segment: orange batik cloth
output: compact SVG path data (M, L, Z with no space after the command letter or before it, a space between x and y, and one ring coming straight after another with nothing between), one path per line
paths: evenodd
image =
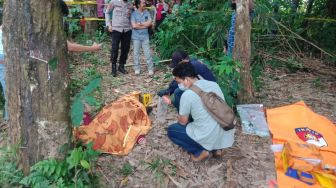
M289 142L312 144L319 148L320 156L322 163L318 166L322 169L329 167L336 168L336 126L326 118L320 115L315 113L305 105L303 101L294 104L267 110L267 119L270 131L271 132L274 144L283 144ZM281 160L282 160L280 153L275 153L275 161L277 168L277 180L279 188L306 188L329 187L327 188L335 187L334 184L335 171L331 171L324 174L324 177L320 176L315 170L311 170L317 183L313 185L306 184L298 180L285 175L285 174ZM330 175L329 179L325 178ZM321 183L324 184L322 187Z
M106 153L120 155L126 155L130 153L139 136L147 134L151 128L151 122L147 114L145 106L139 101L140 92L133 92L124 96L123 96L116 101L104 107L88 126L81 126L75 130L75 137L85 143L93 142L93 149Z

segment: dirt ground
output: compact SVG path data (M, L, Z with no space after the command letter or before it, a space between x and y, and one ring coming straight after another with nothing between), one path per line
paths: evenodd
M227 155L219 159L211 158L205 161L197 163L191 161L189 155L170 141L166 135L167 126L176 121L177 114L173 108L169 108L165 123L156 123L156 104L157 96L152 99L154 108L150 116L153 128L146 137L146 143L142 145L136 145L131 153L127 156L103 155L99 157L95 171L100 175L101 187L207 187L221 187L228 188L241 187L248 188L259 187L257 188L268 187L268 180L276 179L273 154L270 149L271 139L242 134L239 126L236 131L234 148L228 149ZM267 66L263 75L259 78L262 84L260 91L255 93L257 103L262 103L267 108L282 106L302 100L316 112L336 123L336 83L335 68L318 60L307 59L304 63L304 70L289 74L281 69L273 69ZM171 78L169 78L169 70L164 68L156 70L154 78L147 77L146 65L142 65L142 72L141 76L135 76L133 70L132 51L130 52L127 69L131 73L113 78L110 74L111 70L109 62L109 48L107 45L102 51L94 55L100 60L100 64L92 64L92 59L86 57L82 54L73 55L71 63L76 65L72 76L81 77L89 69L94 67L103 77L102 88L103 94L102 99L105 104L115 100L120 96L132 91L137 90L147 93L155 94L160 89L166 87ZM1 125L1 134L4 135L5 125ZM2 136L0 142L4 141Z
M268 180L276 179L273 154L270 149L271 139L241 134L241 127L237 127L234 147L228 150L226 157L218 159L211 158L205 161L197 163L192 162L189 155L171 142L166 135L167 126L176 121L177 114L173 108L169 108L165 123L161 124L157 123L155 104L158 98L154 96L152 105L154 109L150 116L154 127L146 137L146 143L142 145L136 145L131 153L127 156L104 155L99 158L97 170L101 174L102 184L106 187L226 187L230 188L237 187L268 187ZM262 103L267 108L282 106L302 100L315 111L327 117L332 121L336 122L336 78L334 74L328 74L334 72L335 68L320 61L309 59L303 66L308 68L288 75L285 70L266 67L263 75L259 78L262 84L260 91L255 93L257 103ZM170 80L168 76L169 70L165 69L156 70L154 78L147 77L146 65L142 65L142 73L139 77L134 75L133 67L132 52L130 52L127 68L131 74L125 75L120 75L116 78L111 77L110 73L111 69L109 63L97 68L103 76L103 98L107 104L121 95L138 89L144 93L155 94L160 88L164 88ZM108 62L108 56L104 54L104 59Z

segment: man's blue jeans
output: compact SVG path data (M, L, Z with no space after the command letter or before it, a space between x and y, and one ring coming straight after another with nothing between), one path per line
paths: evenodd
M174 143L181 147L185 150L197 157L199 156L201 152L205 150L201 145L196 142L191 138L187 135L186 130L186 126L182 125L178 123L174 123L176 124L173 124L168 127L167 134L170 140Z

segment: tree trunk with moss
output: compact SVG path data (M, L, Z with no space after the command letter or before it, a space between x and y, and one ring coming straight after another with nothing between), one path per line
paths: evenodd
M62 19L59 1L51 0L6 0L4 7L4 20L3 27L5 58L7 73L6 78L8 107L9 112L10 137L12 144L19 145L18 160L26 175L30 167L40 160L52 157L57 158L62 156L59 151L60 147L69 142L70 136L69 117L68 112L69 106L68 83L69 79L67 74L68 68L66 60L66 39L63 30L62 23ZM47 61L56 57L58 63L54 71Z
M253 98L253 94L252 81L250 69L251 55L251 24L250 17L249 13L248 0L237 0L237 10L235 30L235 37L233 53L233 58L238 61L242 64L242 68L240 70L240 84L241 88L238 94L238 99L240 103L245 103L252 102Z

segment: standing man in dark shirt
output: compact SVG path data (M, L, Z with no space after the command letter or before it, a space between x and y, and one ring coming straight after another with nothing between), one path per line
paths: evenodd
M129 51L130 47L132 28L130 18L133 9L133 5L126 0L111 0L105 12L106 24L108 28L109 32L112 32L112 45L111 54L112 72L112 76L115 77L117 76L117 67L116 67L118 56L119 45L121 42L121 52L119 60L119 64L118 71L124 74L129 73L125 70L125 66ZM112 20L109 19L109 12L113 10Z
M216 82L216 78L215 77L209 68L203 63L196 59L191 60L186 52L179 50L177 50L173 53L172 58L172 63L170 66L173 68L175 68L177 64L182 63L191 63L195 70L199 78L200 79L204 79L210 81ZM179 110L180 99L185 89L182 85L180 85L174 80L168 85L170 86L166 89L159 91L157 94L161 97L166 95L167 96L174 94L174 100L172 103L176 108L178 112Z

